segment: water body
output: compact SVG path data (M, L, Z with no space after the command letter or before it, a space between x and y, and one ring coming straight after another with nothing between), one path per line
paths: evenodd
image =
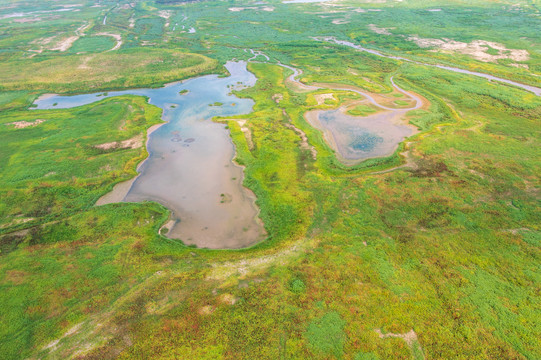
M346 165L354 165L366 159L391 155L402 141L416 132L415 127L404 123L404 117L407 112L421 107L423 102L417 95L407 92L396 85L392 77L391 82L395 90L405 95L413 101L413 106L406 108L392 108L381 104L370 94L362 91L353 86L343 85L323 84L307 85L300 82L297 77L302 73L299 69L279 63L282 67L290 69L294 73L285 80L292 83L301 90L310 91L322 89L352 91L364 97L366 101L384 111L366 117L352 116L346 114L343 108L332 110L314 110L306 113L305 117L309 124L321 131L327 144L334 150L338 159Z
M212 116L230 116L252 112L253 101L249 99L240 99L230 93L231 89L252 86L257 82L255 76L247 70L245 62L227 62L226 67L232 76L224 78L213 75L196 78L155 89L139 89L73 96L49 96L36 100L37 109L69 108L95 102L107 97L130 94L150 97L149 102L163 109L163 120L168 121L149 135L147 146L149 156L139 167L139 175L130 186L124 183L119 185L129 188L126 196L115 201L137 202L151 200L162 204L172 211L172 222L168 236L199 247L216 248L239 248L249 246L263 239L264 232L258 217L258 210L254 204L255 196L242 186L243 169L232 162L234 155L234 146L224 125L211 122ZM180 95L180 90L188 90L188 94ZM209 106L218 103L224 104L217 106Z
M459 73L467 74L485 78L485 79L502 82L508 84L524 89L533 93L538 96L541 96L541 88L536 87L501 78L496 77L488 74L470 71L459 68L435 64L431 64L414 61L403 57L388 55L382 53L378 51L364 48L362 46L346 41L341 40L331 37L324 37L322 38L313 38L316 40L331 42L341 45L347 46L355 49L373 54L382 57L414 63L420 65L435 67Z
M354 165L366 159L388 156L394 153L398 146L403 140L416 132L416 128L405 123L404 118L407 112L421 107L423 103L419 97L398 87L391 77L391 82L396 91L401 92L414 102L413 106L399 109L386 106L381 104L369 94L361 91L352 86L328 87L319 88L332 88L332 90L344 90L356 92L365 98L364 102L368 102L383 110L375 114L363 117L347 115L344 108L324 111L316 110L306 113L305 117L310 124L322 132L327 143L335 150L337 158L346 165Z
M351 116L343 113L341 109L326 111L318 111L313 115L309 113L305 116L310 124L323 132L325 140L336 152L338 159L346 165L353 165L370 158L390 156L404 139L412 135L415 131L412 127L401 123L401 113L388 111L364 117Z

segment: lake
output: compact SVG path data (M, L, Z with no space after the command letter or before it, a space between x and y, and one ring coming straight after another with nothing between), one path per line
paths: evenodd
M211 122L213 116L229 116L251 113L254 102L249 99L241 99L231 94L231 90L254 86L256 77L246 69L246 62L227 62L226 67L230 73L229 77L210 75L170 84L157 89L138 89L72 96L43 96L35 102L38 109L69 108L95 102L107 97L131 94L149 97L150 103L163 109L163 119L167 122L153 130L148 138L147 147L150 156L138 167L139 175L133 181L115 186L116 193L110 194L97 204L102 204L114 201L136 202L145 201L155 201L167 207L171 212L170 229L166 236L182 240L185 244L216 249L226 249L247 247L261 241L265 236L255 203L255 195L243 186L243 169L232 161L235 149L225 125ZM178 94L183 90L188 90L186 94Z

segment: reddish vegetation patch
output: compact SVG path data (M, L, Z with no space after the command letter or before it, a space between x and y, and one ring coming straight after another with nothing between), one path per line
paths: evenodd
M30 274L28 273L23 271L15 270L9 270L8 272L7 270L6 280L11 282L16 285L19 285L25 282L26 277Z

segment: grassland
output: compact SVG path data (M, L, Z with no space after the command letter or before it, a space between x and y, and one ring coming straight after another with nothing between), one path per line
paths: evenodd
M169 50L137 49L129 49L114 53L103 53L92 55L74 55L67 57L55 57L48 59L35 59L11 62L4 67L0 81L4 90L35 89L35 91L43 90L61 93L81 91L83 88L91 91L151 86L158 85L213 71L218 66L217 62L202 56Z
M462 74L382 58L311 40L310 36L327 35L352 39L367 46L413 58L454 64L539 86L539 46L535 32L538 5L521 1L518 9L508 1L488 2L478 0L468 5L447 1L357 4L342 1L340 6L363 8L367 12L331 12L322 5L270 3L274 10L229 11L230 3L210 1L190 4L163 2L109 3L38 22L14 23L10 18L0 19L0 57L3 62L0 101L0 316L0 352L5 359L42 358L117 359L536 359L541 357L539 306L541 217L539 197L541 99L526 91ZM141 146L148 127L161 121L159 109L134 96L115 97L74 109L29 110L30 103L42 92L91 92L125 87L152 86L217 69L219 61L252 57L244 48L260 49L272 59L267 63L251 63L248 68L259 78L255 86L235 93L255 100L254 112L244 116L250 139L234 119L227 122L237 150L236 162L245 166L245 185L254 191L269 238L253 248L235 251L214 251L190 248L157 234L169 213L157 203L92 205L116 183L134 176L136 164L147 155L144 146L101 148L96 145L136 139ZM334 99L318 104L315 95L330 91L298 92L284 82L290 71L272 63L278 60L302 69L302 82L348 84L376 93L391 93L390 76L402 88L422 95L430 105L407 114L420 131L388 158L373 159L349 168L340 163L321 135L304 120L304 112L316 109L332 109L359 97L347 91L332 91ZM421 48L401 35L449 39L468 43L478 38L529 51L528 69L515 68L502 60L485 63L475 58ZM72 35L85 22L94 24L66 52L46 50L29 58L30 42L62 29ZM123 46L111 52L86 38L101 32L122 34ZM52 9L42 2L9 2L24 11ZM374 33L369 24L388 29L392 35ZM92 70L75 70L87 56ZM1 8L0 16L14 12L13 8ZM158 11L172 11L167 21ZM358 106L358 115L368 114L368 109ZM409 161L413 166L395 169Z

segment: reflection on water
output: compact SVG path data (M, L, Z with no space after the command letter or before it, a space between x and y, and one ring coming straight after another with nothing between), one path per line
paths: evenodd
M339 110L320 111L316 110L307 114L307 119L311 125L322 131L327 142L333 148L337 151L338 158L346 164L351 165L370 158L386 156L392 154L403 140L414 133L414 128L400 123L405 111L387 111L364 117L351 116L343 113Z
M246 70L246 62L230 62L225 65L232 76L224 78L213 75L201 77L155 89L138 89L97 94L44 97L36 102L39 109L53 108L67 108L95 102L107 97L129 94L146 96L150 98L149 102L163 109L163 119L169 121L150 134L147 146L149 156L139 168L140 174L134 182L123 201L136 202L147 200L157 201L171 210L174 224L167 236L181 239L187 244L195 244L200 247L217 248L236 248L249 246L261 240L263 229L257 218L257 210L254 204L255 196L242 186L243 170L231 161L234 155L234 146L224 125L215 123L210 120L213 116L230 116L252 112L253 100L240 99L230 93L232 88L255 85L256 77ZM178 93L185 89L189 92L184 94ZM222 104L217 107L210 104Z

